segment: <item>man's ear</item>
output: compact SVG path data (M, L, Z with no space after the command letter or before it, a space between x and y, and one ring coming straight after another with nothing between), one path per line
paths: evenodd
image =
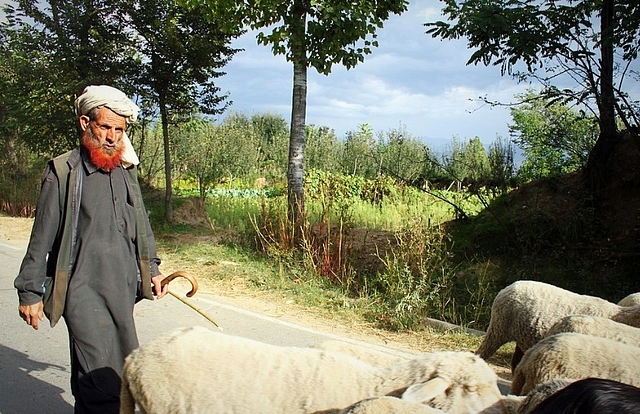
M79 118L79 124L82 131L85 131L89 125L90 119L89 117L85 115L81 115Z

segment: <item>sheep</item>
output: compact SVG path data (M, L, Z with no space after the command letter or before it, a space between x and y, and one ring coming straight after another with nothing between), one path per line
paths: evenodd
M636 293L634 293L630 294L618 302L619 307L620 306L627 307L634 306L640 304L640 292Z
M337 412L340 414L446 414L441 410L421 403L399 398L386 396L370 398L360 401L345 409Z
M310 348L282 347L233 336L199 327L184 328L150 342L135 350L126 358L122 376L121 401L120 414L133 413L137 402L142 413L170 412L178 413L232 412L237 413L271 412L306 413L343 407L370 397L401 394L413 385L420 385L421 395L429 405L450 413L477 412L493 403L501 397L497 384L497 375L482 359L470 352L433 352L385 368L377 367L345 354Z
M506 287L499 292L493 302L489 326L481 344L475 353L485 360L490 357L504 344L511 341L516 341L516 348L511 365L513 372L524 352L544 337L551 326L563 317L573 314L579 314L609 318L618 322L637 327L640 327L640 305L629 307L622 307L597 297L577 294L552 285L534 281L520 280Z
M315 414L399 414L442 413L442 411L420 403L420 398L415 398L416 392L411 395L403 394L401 399L386 396L370 398L358 402L343 410L332 410ZM525 396L507 395L502 397L493 404L481 410L476 414L529 414L536 406L559 390L575 381L562 377L537 386Z
M403 394L402 398L389 397L387 396L370 398L358 402L343 410L337 411L337 414L437 414L444 413L444 411L407 398ZM493 404L479 411L469 411L469 413L478 414L516 414L524 398L521 396L504 396ZM321 414L330 414L334 412L324 412Z
M569 414L573 413L588 414L637 414L640 410L640 388L616 381L598 378L587 378L572 383L544 400L530 414Z
M311 346L311 347L328 351L344 353L378 367L385 367L409 360L418 356L418 354L412 354L405 352L379 347L361 345L341 340L328 340Z
M555 393L575 381L568 378L557 378L536 386L534 389L527 393L517 411L517 414L530 414L532 410L536 408L540 403Z
M571 332L611 339L634 346L640 346L640 329L605 318L592 316L580 315L571 315L561 319L550 328L545 336L550 336L561 333Z
M591 377L596 377L623 382L635 386L640 385L640 348L605 338L590 336L577 333L561 333L543 339L528 350L524 355L513 376L510 393L516 395L526 394L537 385L558 378L570 378L576 380Z

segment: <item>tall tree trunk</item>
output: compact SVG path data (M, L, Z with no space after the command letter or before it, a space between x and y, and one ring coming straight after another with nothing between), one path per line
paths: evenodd
M304 222L304 149L306 138L305 124L306 120L307 72L307 65L305 39L306 31L306 14L302 0L295 0L295 7L297 19L293 27L292 51L294 72L293 77L293 90L291 120L288 168L288 210L289 218L294 227L294 241L300 234L300 230Z
M168 127L168 114L165 97L161 95L159 99L163 137L164 149L165 171L165 212L164 216L166 221L169 223L173 223L172 196L172 176L171 172L172 170L170 146Z
M614 15L614 6L615 0L603 0L601 14L601 62L600 95L598 102L600 135L589 157L587 169L594 192L597 196L606 186L608 179L606 171L606 166L610 155L619 140L619 136L616 124L615 113L615 100L613 83L614 57L613 37L615 24Z

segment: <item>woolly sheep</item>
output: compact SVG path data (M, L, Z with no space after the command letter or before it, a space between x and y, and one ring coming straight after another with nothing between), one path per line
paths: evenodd
M540 403L555 393L575 381L567 378L557 378L536 386L534 389L528 392L517 411L517 414L530 414L532 410L536 408Z
M365 346L340 340L328 340L311 346L313 348L334 352L339 352L344 353L375 366L381 367L385 367L409 360L418 356L418 354L412 354L405 352L382 348L383 347Z
M510 393L516 395L522 395L527 393L537 385L559 378L569 378L577 380L590 377L596 377L618 381L636 386L640 385L640 348L605 338L590 336L577 333L562 333L545 338L529 349L524 355L513 376Z
M506 287L499 292L493 302L489 326L481 344L476 352L480 357L486 360L494 354L503 344L512 341L516 341L516 351L512 360L512 370L514 370L524 352L544 337L551 326L565 316L576 314L605 317L631 326L640 327L640 305L629 307L622 307L597 297L577 294L546 283L523 280L514 283Z
M618 302L619 307L620 306L627 307L634 306L640 304L640 292L636 293L633 293L627 296Z
M339 414L445 414L445 412L422 403L423 396L420 395L423 388L419 385L410 387L402 394L402 398L390 397L386 396L369 398L359 401L351 406L337 412Z
M637 414L640 410L640 388L612 380L597 378L587 378L572 383L543 401L530 414L568 414L572 413L589 414Z
M336 412L339 414L440 414L445 412L419 402L420 398L407 398L404 394L401 399L387 396L370 398L359 402L343 410ZM517 411L524 398L520 396L505 396L496 401L494 404L479 411L469 411L469 413L478 414L517 414ZM322 414L330 414L327 411Z
M135 350L126 358L121 389L121 413L133 413L137 401L142 413L170 412L175 413L197 413L220 412L247 413L266 412L308 413L346 406L367 398L386 395L397 395L412 385L421 385L430 405L450 413L477 412L495 402L500 396L495 372L479 357L469 352L434 352L385 368L379 368L345 354L310 348L280 347L205 329L201 327L184 328L146 344Z
M361 401L342 411L339 411L339 414L445 414L445 412L435 408L419 403L392 397L382 396L384 397L375 397Z
M570 332L606 338L631 345L636 346L640 346L640 329L605 318L592 316L580 315L571 315L561 319L550 328L546 336L550 336L561 333Z
M573 380L564 378L560 378L545 383L536 387L525 396L506 395L501 398L490 406L485 408L476 414L530 414L533 409L539 404L555 393L573 382ZM359 402L343 410L323 412L322 414L418 414L443 413L441 411L417 402L421 399L413 396L407 396L403 394L402 399L391 397L380 397L370 398Z

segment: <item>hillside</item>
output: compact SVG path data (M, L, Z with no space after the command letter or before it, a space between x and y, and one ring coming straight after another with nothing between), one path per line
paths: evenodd
M638 268L640 264L640 141L636 135L627 135L613 153L607 171L610 183L597 199L591 195L590 186L583 171L566 176L536 181L523 186L495 200L489 208L473 219L449 223L449 228L458 242L458 254L478 256L498 264L500 271L498 285L504 285L519 279L533 279L551 283L581 293L596 295L615 301L629 293L640 291Z

